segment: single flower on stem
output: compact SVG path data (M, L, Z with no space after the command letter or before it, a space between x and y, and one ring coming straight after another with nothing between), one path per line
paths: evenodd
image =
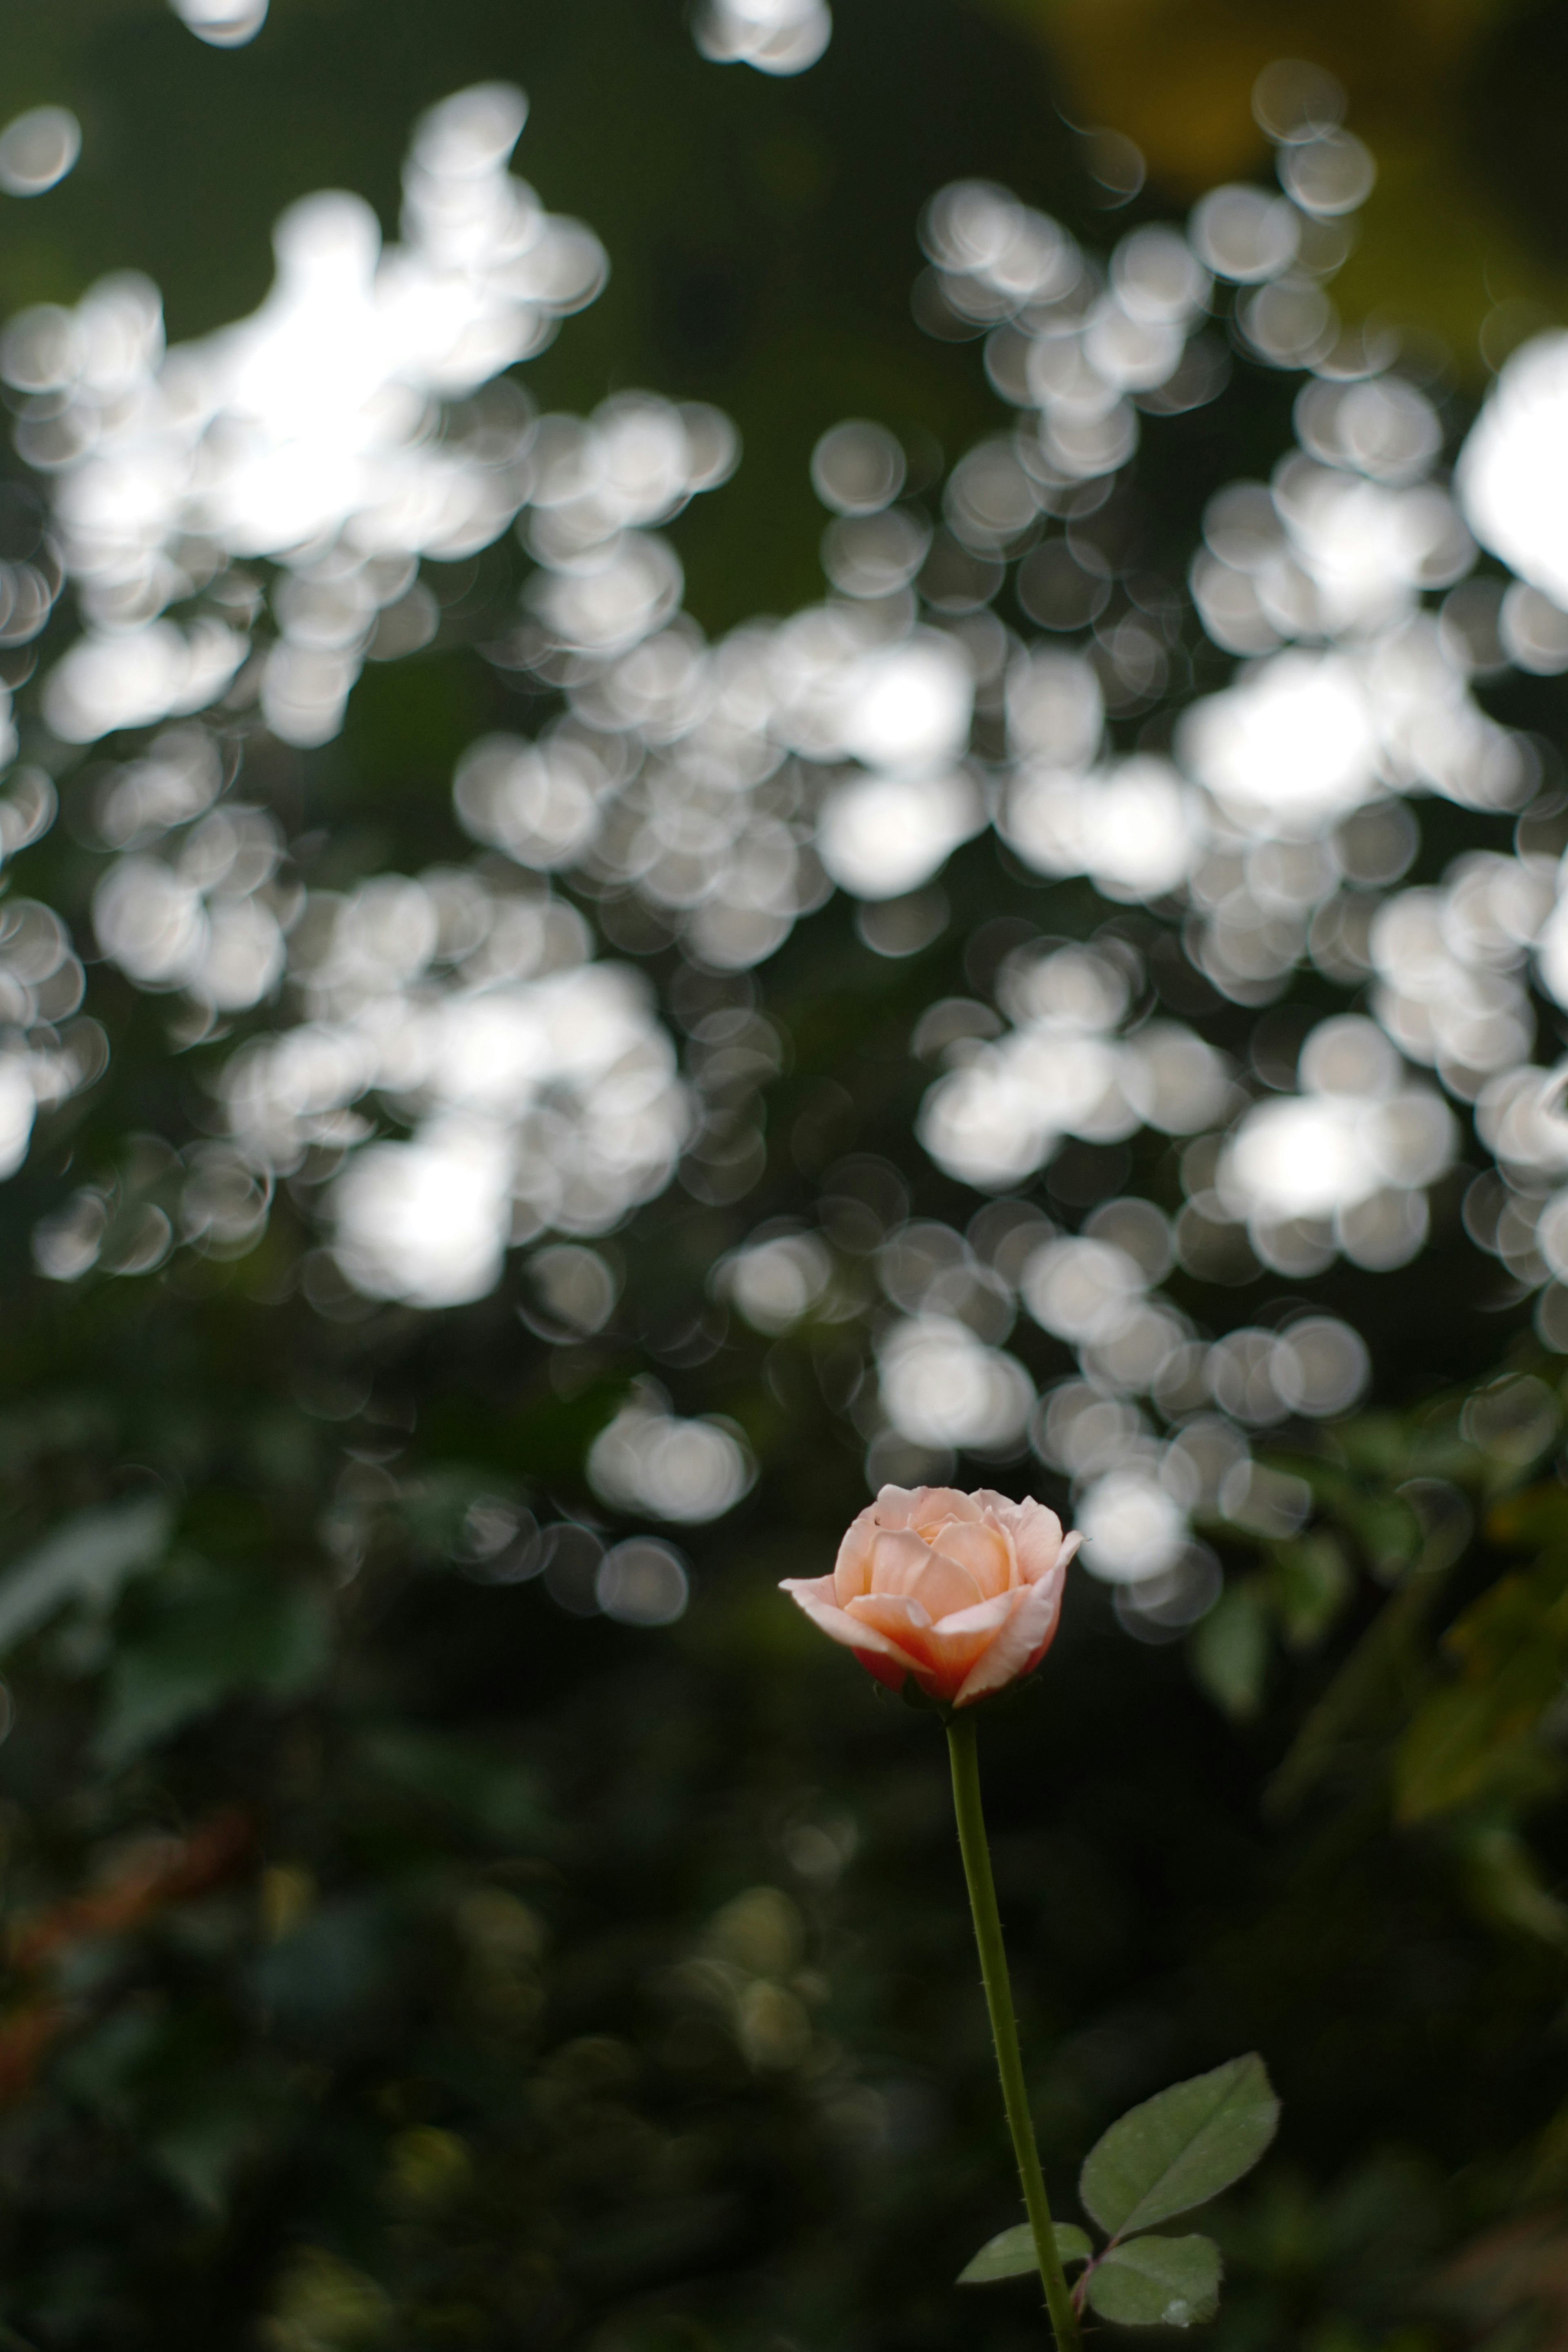
M1034 1500L1014 1502L991 1490L889 1487L852 1522L830 1577L787 1580L783 1588L828 1636L848 1647L878 1680L897 1690L910 1676L946 1717L958 1831L1004 2096L1035 2252L1058 2352L1078 2352L1079 2323L1050 2215L1029 2108L981 1803L974 1719L967 1710L1033 1673L1052 1643L1058 1622L1067 1567L1082 1538L1063 1533L1058 1516Z
M1057 1631L1067 1567L1082 1539L1076 1532L1065 1536L1056 1514L1032 1499L1016 1503L989 1489L968 1494L942 1486L906 1490L888 1485L849 1527L828 1577L784 1580L783 1588L828 1636L849 1648L878 1680L897 1690L910 1675L930 1697L963 1709L1018 1682L1039 1665Z
M896 1690L911 1682L946 1722L958 1832L1004 2097L1028 2221L994 2236L961 2274L960 2284L982 2284L1039 2273L1058 2352L1079 2352L1082 2308L1119 2326L1193 2326L1215 2316L1223 2272L1220 2247L1203 2235L1166 2236L1159 2225L1218 2196L1259 2161L1273 2139L1280 2110L1260 2055L1247 2053L1145 2100L1108 2127L1079 2172L1079 2199L1108 2241L1098 2250L1082 2228L1054 2224L1045 2190L1024 2074L981 1802L974 1705L1015 1685L1038 1666L1057 1632L1067 1566L1081 1540L1036 1501L1013 1502L990 1490L885 1487L848 1529L831 1575L783 1586L829 1637L849 1648L875 1678ZM1084 2264L1077 2290L1068 2288L1064 2264Z

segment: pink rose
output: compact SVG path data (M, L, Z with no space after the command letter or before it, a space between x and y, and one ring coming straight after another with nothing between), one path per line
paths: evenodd
M817 1580L786 1580L781 1588L833 1639L851 1649L872 1676L897 1690L910 1673L930 1696L957 1706L967 1706L1027 1675L1040 1663L1057 1631L1067 1566L1082 1539L1076 1531L1064 1537L1058 1516L1033 1499L1016 1503L989 1489L968 1495L948 1488L888 1486L855 1520L841 1543L833 1574Z

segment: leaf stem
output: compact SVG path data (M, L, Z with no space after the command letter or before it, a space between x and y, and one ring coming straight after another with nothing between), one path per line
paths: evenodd
M1037 2261L1058 2352L1079 2352L1078 2317L1058 2251L1029 2108L982 1806L975 1725L973 1714L954 1714L947 1727L959 1843L963 1862L1004 2099Z

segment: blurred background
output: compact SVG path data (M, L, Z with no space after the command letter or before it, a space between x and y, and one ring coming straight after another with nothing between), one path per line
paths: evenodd
M1042 2340L1027 2283L957 2293L963 2263L1016 2214L935 1725L877 1691L780 1597L888 1480L1037 1494L1089 1537L1043 1675L984 1721L983 1761L1047 2175L1063 2219L1089 2141L1134 2099L1256 2046L1286 2103L1268 2162L1220 2206L1226 2347L1520 2352L1568 2341L1567 1488L1562 1474L1568 1325L1568 797L1561 756L1568 669L1568 10L1502 0L697 0L58 1L9 22L0 62L0 2346L590 2348L590 2352L912 2352Z

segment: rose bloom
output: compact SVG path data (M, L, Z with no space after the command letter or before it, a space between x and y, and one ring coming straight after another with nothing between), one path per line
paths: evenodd
M1034 1500L1014 1502L989 1489L968 1494L943 1487L901 1488L888 1485L851 1525L840 1546L833 1574L816 1580L787 1580L782 1587L829 1637L849 1648L878 1680L897 1690L910 1674L931 1697L962 1707L992 1695L1033 1672L1057 1633L1067 1566L1082 1539L1077 1532L1065 1536L1057 1515Z

